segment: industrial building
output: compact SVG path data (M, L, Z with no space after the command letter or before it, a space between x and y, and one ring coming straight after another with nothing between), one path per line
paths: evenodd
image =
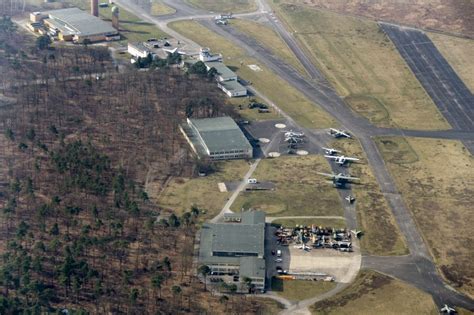
M218 83L218 87L223 91L230 97L234 97L243 96L247 95L247 89L238 82L238 76L222 62L212 61L214 62L205 62L206 67L208 71L213 68L216 69L217 73L215 77Z
M199 262L202 265L207 265L211 271L211 276L219 276L223 280L231 284L237 284L239 292L247 292L249 289L245 282L246 278L251 279L251 283L254 289L262 291L265 289L265 275L266 271L265 266L264 250L265 236L265 213L261 211L249 211L240 213L225 214L223 223L209 223L203 224L200 237Z
M131 55L136 58L140 57L141 58L146 58L149 56L148 55L152 54L152 50L145 46L143 43L139 42L134 43L130 42L128 42L127 52Z
M40 12L34 12L30 14L31 24L35 24L36 28L30 27L30 29L39 29L37 22L42 24L48 35L55 37L63 41L72 41L78 43L84 43L84 41L92 42L118 40L120 36L117 30L115 29L108 23L95 16L89 14L77 8L66 8L68 9L63 9Z
M239 127L233 119L229 117L218 117L216 118L192 119L188 118L187 123L182 125L180 129L186 138L194 152L200 157L204 157L213 160L240 159L253 158L253 148Z

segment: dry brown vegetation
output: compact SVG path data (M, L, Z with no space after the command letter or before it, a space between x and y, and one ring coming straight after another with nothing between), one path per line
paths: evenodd
M289 2L304 4L317 8L326 9L340 13L368 17L376 20L380 20L404 24L424 28L458 33L474 37L474 6L474 2L469 0L407 0L395 1L377 0L373 1L355 0L346 1L346 0L294 0Z
M146 180L160 182L171 176L192 176L196 164L177 128L186 116L207 117L223 114L227 109L212 82L187 76L171 68L146 72L107 73L99 79L92 75L94 55L101 55L99 69L114 69L105 50L93 48L60 49L40 51L26 45L27 39L16 33L0 31L0 72L6 75L4 94L11 102L6 103L0 97L0 253L0 314L55 312L58 307L86 311L93 314L120 314L237 313L253 313L264 310L265 306L237 295L224 303L206 291L193 273L192 258L196 223L200 218L200 209L189 209L178 216L169 209L161 209L149 199L145 189Z
M473 159L468 150L458 141L415 138L387 137L380 137L377 141L379 148L400 191L408 207L411 211L421 232L429 247L436 263L446 278L456 287L472 296L474 289L474 271L472 258L474 240L471 232L474 219L472 208L472 198L474 184Z

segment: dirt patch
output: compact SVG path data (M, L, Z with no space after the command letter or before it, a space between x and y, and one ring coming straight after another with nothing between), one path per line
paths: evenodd
M373 19L394 22L424 28L458 33L472 37L474 36L474 2L469 0L409 0L394 1L376 0L372 1L358 0L298 0L293 3L303 3L314 7L331 10L340 13L368 17Z

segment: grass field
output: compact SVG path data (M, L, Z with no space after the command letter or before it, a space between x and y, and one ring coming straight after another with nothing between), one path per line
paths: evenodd
M343 216L343 211L339 197L331 184L328 184L324 178L316 174L316 172L326 170L329 166L322 156L304 156L302 157L282 157L275 159L266 159L261 161L253 175L256 178L260 181L271 181L276 185L276 189L272 191L242 192L235 201L232 207L233 210L247 209L252 208L264 210L269 216L330 215Z
M271 100L300 124L305 127L312 128L325 128L336 125L336 123L329 114L313 103L263 65L259 63L253 58L247 56L244 50L225 38L214 33L195 21L181 21L172 23L171 22L170 27L205 47L209 47L216 53L221 52L224 56L224 62L235 69L238 75L246 80L251 81L253 86ZM262 71L255 71L250 69L247 65L258 65Z
M171 14L175 13L177 11L175 9L166 5L159 0L153 0L153 1L151 4L151 11L150 13L154 16L160 16L164 15Z
M470 90L472 92L474 92L474 64L473 60L474 48L474 39L467 39L444 35L436 33L427 33L435 45Z
M472 207L472 197L474 193L474 160L466 148L459 141L413 138L389 137L382 137L377 139L377 143L405 201L430 248L435 261L446 278L462 291L474 295L474 267L472 257L474 250L474 237L472 233L474 218Z
M395 126L412 129L449 129L450 127L390 41L373 21L335 14L331 12L312 9L307 7L282 3L274 7L283 20L295 33L296 37L309 53L315 65L323 71L341 95L345 97L348 103L354 110L380 126Z
M256 6L255 0L185 0L190 4L198 8L210 11L217 13L236 13L251 12L257 9L257 4Z
M403 282L375 272L369 271L362 271L350 286L335 296L317 303L311 307L312 314L331 314L352 315L357 314L372 315L385 314L383 315L408 314L438 314L437 308L430 295L423 292Z
M248 162L241 160L235 160L233 161L225 161L217 163L218 171L205 177L189 178L174 178L160 195L157 202L160 206L173 209L178 214L190 209L191 205L195 205L201 209L207 210L202 219L205 220L212 218L221 210L231 193L227 192L219 192L218 183L226 181L237 181L242 180L249 167ZM151 198L158 198L152 195Z
M262 305L262 308L256 310L256 314L261 315L272 315L277 314L284 309L284 305L283 305L276 301L268 298L258 298L254 297L250 298L247 297L247 299L250 299L259 303L259 305Z
M300 280L284 280L273 278L272 281L272 291L275 291L279 295L291 301L299 301L314 297L318 295L326 292L332 289L336 286L335 282L314 281Z
M358 157L363 160L358 163L353 163L348 170L351 175L361 178L360 185L352 185L353 194L356 198L356 208L359 226L364 233L360 241L363 252L375 255L398 255L407 254L408 250L389 207L380 189L359 143L353 140L341 139L333 142L332 146L341 150L345 155Z
M306 226L310 226L313 224L316 226L328 227L339 228L345 228L346 224L345 220L341 219L306 219L302 218L300 219L278 219L273 221L271 225L281 225L287 227L293 227L302 225Z
M306 76L307 74L303 66L296 57L290 49L277 33L272 29L260 23L248 20L240 19L231 20L231 25L239 30L244 33L254 38L273 52L273 54L286 62L297 70L302 74Z

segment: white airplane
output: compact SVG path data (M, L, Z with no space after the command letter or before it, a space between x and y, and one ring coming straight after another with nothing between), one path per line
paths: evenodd
M329 155L325 155L326 158L334 160L337 164L343 165L347 162L351 162L358 161L361 159L351 157L347 157L343 155L339 156Z
M183 51L178 50L178 48L171 49L163 48L164 51L169 53L172 54L177 53L181 55L186 55L187 53Z
M303 137L305 136L303 132L298 132L291 130L290 131L286 131L285 133L285 137Z
M327 155L332 155L338 153L342 152L341 151L331 148L322 147L322 148Z
M336 138L344 137L351 138L351 136L347 131L339 130L334 128L330 128L329 130L329 134Z
M349 195L344 198L346 200L351 204L355 201L355 197L351 196L353 195Z
M446 304L444 304L443 308L442 308L439 310L443 313L449 314L453 314L457 313L455 309L451 307L450 307Z
M362 237L362 231L358 230L351 230L351 233L353 233L355 237L360 238L361 235Z
M294 143L302 143L303 141L303 139L298 137L285 137L285 142Z

